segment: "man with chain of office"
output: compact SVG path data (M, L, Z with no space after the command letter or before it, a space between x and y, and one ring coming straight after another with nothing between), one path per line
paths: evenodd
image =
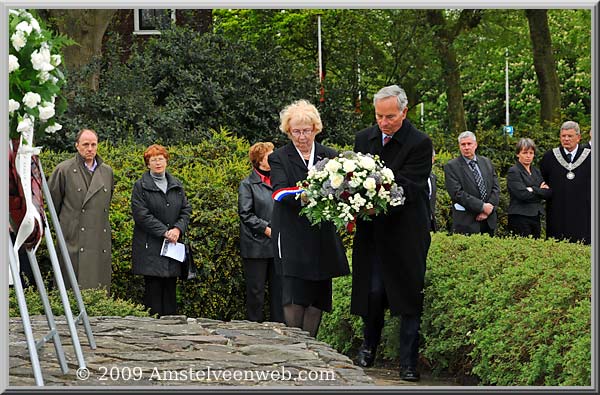
M558 239L566 239L572 242L581 241L586 244L590 244L591 240L591 150L579 144L581 137L579 123L572 121L567 121L562 124L560 131L560 147L553 148L545 153L540 163L540 168L543 179L553 191L551 199L547 200L546 236Z

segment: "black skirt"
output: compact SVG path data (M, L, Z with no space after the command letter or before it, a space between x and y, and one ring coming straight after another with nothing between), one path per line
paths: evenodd
M321 310L329 312L332 310L332 279L314 281L301 279L296 277L283 276L283 294L282 303L284 306L290 304L295 304L307 307L311 305Z

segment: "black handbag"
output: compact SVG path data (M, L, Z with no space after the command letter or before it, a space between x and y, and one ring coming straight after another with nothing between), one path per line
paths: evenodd
M194 261L192 249L189 242L184 244L185 246L185 257L182 263L180 279L186 281L184 280L189 280L197 277L197 267Z

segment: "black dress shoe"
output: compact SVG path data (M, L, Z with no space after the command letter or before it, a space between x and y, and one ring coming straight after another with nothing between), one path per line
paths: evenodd
M405 366L400 368L400 379L403 380L412 382L416 382L420 380L420 375L416 368L417 367L409 366Z
M362 367L369 367L373 365L375 359L376 353L376 348L367 347L363 344L358 350L357 361L358 365Z

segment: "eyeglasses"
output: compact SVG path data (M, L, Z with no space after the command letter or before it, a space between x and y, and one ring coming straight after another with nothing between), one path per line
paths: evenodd
M166 158L162 157L154 157L149 159L149 162L153 163L162 162L166 161Z
M291 134L296 137L300 137L301 135L305 136L309 136L313 133L313 129L302 129L304 130L294 129L296 130L291 130Z

